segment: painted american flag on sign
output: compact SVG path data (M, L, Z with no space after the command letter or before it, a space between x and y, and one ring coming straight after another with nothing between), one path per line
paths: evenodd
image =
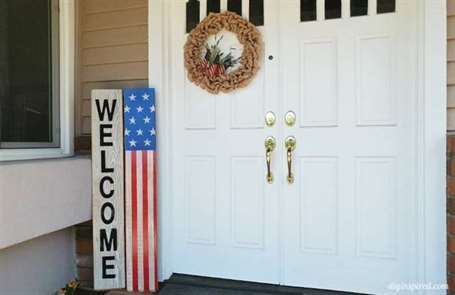
M157 218L156 169L157 165L156 150L156 123L155 96L154 89L148 88L124 89L124 134L125 156L125 209L127 287L127 291L157 291L157 286Z

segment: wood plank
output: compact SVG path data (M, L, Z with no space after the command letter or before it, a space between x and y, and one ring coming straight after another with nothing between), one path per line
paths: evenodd
M147 20L148 10L145 8L136 8L134 9L118 11L95 14L87 15L83 17L84 21L82 24L83 31L98 30L113 28L118 28L132 26L143 25L147 25Z
M447 0L447 14L450 15L455 15L455 0Z
M448 86L447 91L447 107L450 108L455 108L455 86Z
M82 117L81 120L81 134L86 135L90 135L91 133L91 118L90 116L88 117Z
M447 111L447 130L450 131L455 131L455 108L449 108Z
M448 83L449 85L453 85L455 82L455 62L448 62L447 65L447 77Z
M84 116L91 116L91 99L84 99L80 100L82 101L81 115Z
M110 46L114 46L132 44L148 44L147 38L147 26L143 25L144 26L137 26L131 27L110 29L101 31L83 32L81 38L81 48L103 47Z
M124 175L123 166L123 102L121 90L93 90L92 95L92 171L93 213L93 245L94 267L94 285L96 290L125 288L125 260L124 229L124 184L123 179ZM101 126L107 126L104 130Z
M449 16L447 19L447 37L448 39L452 39L455 38L455 16Z
M83 49L82 52L82 65L99 65L117 63L148 61L148 43L143 44L139 44L122 46L116 46L99 48Z
M91 91L94 89L116 89L129 88L133 88L148 87L148 81L145 76L144 79L136 80L132 80L108 81L88 82L82 83L82 89L81 93L82 99L90 99Z
M87 82L105 81L126 80L136 80L143 79L148 76L148 62L134 62L136 63L115 64L107 65L87 66L83 66L81 74L82 81Z
M447 130L455 130L455 62L455 9L455 0L447 0L447 12L448 16L447 21L447 36L448 40L447 47L447 57L448 61L447 68L447 80L449 85L447 89Z
M455 40L449 40L447 43L447 56L448 60L450 60L455 61Z
M85 14L103 12L108 11L119 10L123 10L134 7L147 7L148 3L147 0L89 0L82 0L81 3L82 10L81 11Z

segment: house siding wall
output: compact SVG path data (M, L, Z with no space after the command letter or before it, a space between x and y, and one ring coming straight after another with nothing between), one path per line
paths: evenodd
M449 291L448 294L455 294L455 135L448 135L447 140L447 273L447 279L449 287Z
M449 288L447 294L455 294L455 133L454 135L455 127L455 0L447 0L447 128L448 132L447 141L447 280Z
M147 28L148 0L79 0L78 5L77 87L76 100L76 151L81 153L89 151L91 127L91 109L90 98L92 89L138 87L146 87L148 83L148 35ZM93 287L93 254L92 229L91 222L86 222L75 227L76 239L76 253L77 275L83 287Z
M447 0L447 61L447 88L447 127L448 131L455 131L455 0Z
M90 97L92 89L138 87L148 86L148 37L147 28L148 0L79 0L78 5L78 48L77 52L78 58L78 80L76 110L76 136L89 135L91 122Z

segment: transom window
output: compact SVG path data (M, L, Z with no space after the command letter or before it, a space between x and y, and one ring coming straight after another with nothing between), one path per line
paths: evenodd
M302 22L312 21L316 21L318 19L317 2L316 0L300 0L300 17ZM324 0L324 19L328 20L331 19L338 19L342 17L342 0ZM363 16L368 15L368 0L349 0L350 10L350 16L352 17ZM376 1L376 13L379 14L395 12L396 8L396 0L373 0Z
M201 5L199 0L187 0L186 5L186 32L188 33L197 26L200 21L200 13ZM264 26L264 0L248 0L249 14L248 16L250 22L257 26ZM242 2L247 0L227 0L227 10L242 15ZM221 5L220 0L206 0L206 7L207 15L210 13L218 13L221 9Z
M249 20L256 26L264 26L264 0L227 0L227 10L234 12L242 16L242 2L248 1L249 13ZM189 33L200 21L200 13L201 5L199 0L187 0L186 5L186 32ZM300 0L300 22L315 21L318 19L317 0ZM324 20L337 19L342 17L342 0L324 0ZM368 0L350 0L350 17L364 16L368 15ZM396 8L396 0L374 0L376 3L376 13L379 14L395 12ZM221 7L220 0L206 0L206 10L207 14L220 12Z
M36 148L55 147L60 147L59 124L59 83L58 46L59 42L58 11L58 0L0 0L0 149Z

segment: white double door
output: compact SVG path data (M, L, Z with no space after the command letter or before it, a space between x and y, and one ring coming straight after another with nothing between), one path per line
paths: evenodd
M415 177L416 164L415 151L416 102L415 91L415 1L397 1L395 13L378 14L370 7L368 16L354 17L349 16L349 1L342 0L342 19L324 20L322 0L317 2L317 21L301 22L299 0L264 0L264 26L258 27L263 35L265 52L262 68L251 85L232 94L210 95L188 81L183 65L183 45L186 40L185 27L185 1L171 1L171 63L170 67L172 119L172 196L162 196L172 198L172 272L296 286L380 294L393 293L388 287L389 283L417 281L417 243ZM293 184L287 183L288 165L284 143L287 136L295 136L297 145L292 154L292 169L295 179ZM271 155L271 171L274 177L273 183L268 183L264 141L268 135L276 138L276 148ZM265 115L269 110L276 115L276 124L270 128L265 125ZM284 115L289 111L296 113L296 124L291 127L285 124Z

